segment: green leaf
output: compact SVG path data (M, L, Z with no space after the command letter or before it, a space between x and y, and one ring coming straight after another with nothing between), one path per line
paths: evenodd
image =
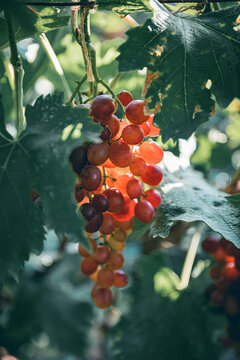
M230 203L239 208L240 208L240 194L236 195L234 195L227 197L227 199Z
M15 272L23 265L23 261L28 259L31 249L37 253L41 252L44 234L43 223L50 229L54 229L61 240L65 234L71 240L76 242L81 241L87 243L83 234L84 223L82 217L78 214L76 202L74 198L74 186L77 180L68 159L71 151L85 141L98 142L99 138L100 126L92 122L87 109L77 108L62 105L63 95L58 95L51 97L39 98L34 106L28 106L26 110L27 127L18 139L14 140L9 136L5 138L5 134L0 135L0 225L1 231L0 254L0 281L3 281L7 274ZM29 199L32 190L36 190L40 195L43 211ZM2 118L0 129L4 127Z
M38 254L42 251L44 235L42 211L30 200L31 185L36 181L35 170L30 156L25 151L20 142L14 141L4 128L4 121L2 111L0 117L0 211L0 227L1 231L0 250L0 284L10 275L16 277L19 269L23 267L24 261L28 260L30 251L33 251Z
M48 336L52 346L57 347L62 353L69 354L73 354L79 357L83 355L87 347L87 334L89 329L92 316L92 306L88 303L80 301L72 296L67 291L62 289L55 284L49 283L45 280L40 278L26 279L20 286L13 304L13 307L9 315L9 321L6 329L8 337L19 348L22 344L31 342L32 338L44 334Z
M228 201L230 197L226 194L218 190L209 184L204 179L201 173L200 173L189 168L172 174L166 170L164 171L165 181L162 188L163 191L162 202L157 212L151 231L153 236L158 236L167 237L169 233L170 229L174 222L179 220L188 222L201 221L205 222L210 228L219 233L228 240L233 242L238 247L240 247L240 209L231 205Z
M240 12L240 5L232 6L226 9L198 16L191 16L184 14L173 15L165 7L154 0L156 11L156 18L147 20L144 25L128 30L128 40L120 47L119 66L120 71L126 71L143 68L147 66L149 71L154 73L155 77L150 83L147 91L146 98L149 102L148 107L153 108L161 102L161 109L154 119L161 129L164 142L171 138L175 141L179 138L188 138L200 124L208 120L214 108L214 102L212 96L214 95L220 106L225 107L236 97L240 97L240 85L238 80L240 76L240 33L233 29L236 24L236 19ZM206 88L206 83L210 78L212 85L210 89Z
M143 223L138 220L134 217L133 221L133 225L131 234L129 236L128 234L127 240L130 241L140 240L141 237L150 229L151 225L151 223Z
M19 41L37 35L63 27L68 25L69 16L61 16L62 12L63 11L59 12L57 8L53 7L47 7L38 9L38 14L34 13L30 9L25 7L24 12L23 18L15 17L13 19L13 25L15 32L16 41ZM0 19L0 31L1 35L0 42L0 50L8 46L8 34L5 19ZM26 17L33 24L31 28L24 27L24 24L29 22L26 22Z
M224 317L212 312L204 298L204 289L209 283L208 271L204 271L197 279L192 279L189 288L185 291L180 292L176 290L179 280L175 273L166 266L163 255L157 252L147 257L141 257L136 265L136 270L137 280L131 289L131 301L129 301L130 307L128 313L122 317L114 332L114 359L121 360L125 360L129 359L134 360L154 359L169 360L217 360L220 358L221 346L218 342L219 330L223 328L224 324Z
M97 2L99 10L106 10L113 11L117 13L122 15L126 15L132 12L148 12L152 11L151 7L149 5L149 1L147 0L117 0L119 1L113 0L98 0Z

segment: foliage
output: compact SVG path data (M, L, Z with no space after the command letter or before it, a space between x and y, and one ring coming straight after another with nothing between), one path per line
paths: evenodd
M188 289L180 290L180 269L194 233L216 232L239 247L240 233L239 157L240 149L239 123L240 118L239 85L240 67L239 4L220 4L220 9L209 3L201 14L194 10L181 11L182 4L163 5L158 0L97 0L96 11L91 11L91 40L95 47L98 74L117 94L123 89L130 91L135 99L144 99L149 109L155 112L154 121L160 128L160 136L153 138L165 151L162 168L164 177L160 190L163 199L152 223L142 223L135 219L124 253L126 261L124 270L130 275L127 291L118 290L114 295L114 305L108 312L94 311L89 299L90 282L85 281L79 273L78 242L88 247L84 230L85 222L79 212L74 195L74 186L78 180L69 161L71 151L85 142L99 142L100 126L92 122L88 109L69 104L69 94L62 92L64 80L72 93L86 72L84 59L79 45L70 32L70 7L56 7L46 0L46 6L25 6L22 1L12 0L7 2L0 0L0 252L0 345L19 358L42 360L63 360L92 359L96 356L116 360L153 358L186 360L234 358L233 353L227 352L220 346L219 338L224 336L225 317L221 312L209 307L203 291L210 282L208 274L208 262L199 249ZM16 97L20 92L13 80L13 70L6 17L6 12L10 15L14 35L24 70L24 131L16 135L15 117ZM47 37L63 69L56 71L56 63L39 38L41 33L47 33ZM86 80L81 89L84 101L91 102L91 88ZM142 252L147 252L162 245L165 250L136 258ZM34 189L41 197L33 202L30 197ZM103 84L99 84L98 93L108 93ZM78 93L74 99L76 105L82 103ZM133 25L136 20L140 24L130 28L129 21Z

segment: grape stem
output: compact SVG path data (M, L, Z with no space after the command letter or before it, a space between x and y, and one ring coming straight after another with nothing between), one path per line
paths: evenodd
M72 102L77 94L78 93L79 93L81 87L87 79L87 74L85 74L83 78L79 81L76 81L77 85L78 84L71 96L69 101L66 103L68 104Z
M14 71L14 89L15 93L16 113L16 117L17 137L23 131L25 119L24 115L23 100L23 83L24 71L21 58L17 48L14 29L13 28L12 19L10 13L7 8L3 10L7 26L8 31L9 43L11 54L10 61L13 67Z
M122 113L123 117L125 117L125 111L123 106L112 89L104 80L100 78L98 73L96 61L96 52L94 47L91 42L89 30L89 11L91 7L86 7L80 8L80 29L78 26L78 10L74 8L72 11L72 31L76 39L80 46L81 46L84 58L87 74L87 78L89 83L92 90L92 95L94 99L97 95L98 84L101 84L110 93L117 103Z

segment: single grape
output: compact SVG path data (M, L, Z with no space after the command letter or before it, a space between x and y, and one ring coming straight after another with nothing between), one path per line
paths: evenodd
M149 202L146 200L142 200L138 202L135 207L135 215L138 220L144 223L147 223L152 221L154 217L154 209L150 202Z
M110 234L114 231L115 225L115 221L112 215L113 214L108 213L104 213L103 216L103 222L99 230L102 234L107 235L105 234Z
M110 96L106 95L100 95L96 97L91 104L91 111L89 115L94 117L98 119L104 119L109 117L114 114L114 113L116 109L116 104L115 102Z
M127 193L131 199L139 198L141 196L143 189L142 182L137 179L132 179L128 181L126 189L127 189Z
M113 250L118 251L122 251L125 247L126 242L124 241L125 242L120 242L113 237L115 236L111 236L111 237L108 241L109 244Z
M125 107L132 101L132 97L131 93L127 92L129 91L123 90L117 95L117 97L124 107Z
M123 130L125 127L129 125L126 121L122 120L119 124L120 125L118 133L113 137L111 138L114 140L116 140L120 138Z
M81 146L80 146L73 150L69 157L69 161L71 162L73 169L78 175L79 173L80 175L81 171L87 163L87 154L88 148L90 144L86 144Z
M98 213L86 224L85 229L88 233L93 233L97 231L101 228L103 221L103 215L100 213Z
M154 208L158 207L161 203L161 196L160 192L154 189L148 189L150 190L146 190L143 194L146 196L144 196L144 200L146 200L150 202Z
M114 282L114 272L110 269L106 268L102 268L98 273L98 278L97 283L103 288L108 288L112 286Z
M150 186L155 186L159 185L163 178L163 174L161 170L158 166L152 165L147 165L147 168L145 172L141 177L142 182Z
M116 251L112 251L108 260L107 265L111 270L115 270L119 269L123 266L124 262L124 258L121 252Z
M124 242L127 238L127 235L125 231L121 229L116 229L114 232L113 237L114 235L114 239L120 242Z
M106 142L102 142L102 143L95 144L91 144L88 149L87 157L90 164L91 163L93 165L100 165L104 163L108 158L109 154L109 146Z
M108 211L112 213L119 212L123 209L124 205L124 200L123 196L121 192L115 188L110 188L112 189L106 189L103 193L108 199L109 203L109 207Z
M240 273L235 266L235 263L233 262L231 263L229 263L225 264L224 269L223 267L222 273L223 279L230 282L234 281L240 278Z
M34 190L32 190L30 194L30 198L32 202L35 202L38 198L39 200L40 196L39 193Z
M83 188L88 191L93 191L97 189L100 185L102 180L102 176L101 172L98 167L92 165L88 165L84 167L80 175Z
M100 288L95 291L94 292L92 295L93 300L96 306L102 309L108 308L111 304L113 299L111 290L106 288Z
M130 165L133 159L133 154L130 147L126 144L121 141L118 141L111 144L110 147L109 157L112 163L117 166L120 167L126 167Z
M130 171L131 171L133 175L137 176L141 176L145 173L147 169L147 165L144 159L140 157L135 157L130 165Z
M203 250L208 253L214 253L219 249L220 245L220 239L218 237L214 236L208 236L207 238L203 240L201 245Z
M86 203L80 206L80 210L84 218L89 221L94 217L97 213L96 209L92 203Z
M144 114L144 102L141 100L134 100L127 105L126 110L126 116L129 121L133 124L138 125L143 123L148 120L149 116Z
M140 155L147 163L151 165L155 165L162 161L163 157L163 151L161 147L155 142L151 140L148 140L144 142L139 146L139 151Z
M88 276L94 273L97 269L98 265L92 257L84 257L81 262L80 269L83 274Z
M118 133L120 128L120 120L114 115L110 116L112 117L102 119L101 121L101 125L103 125L107 126L110 130L111 134L110 138L114 138Z
M131 145L135 145L139 144L143 141L144 137L144 132L142 128L137 125L129 125L125 127L124 128L122 132L122 138L125 143Z
M125 287L127 285L128 281L127 275L122 271L120 270L113 271L115 276L113 285L118 288Z
M101 246L97 248L93 256L94 259L96 263L101 264L106 264L110 257L110 251L107 247L103 246Z
M98 213L99 212L104 212L108 210L109 206L109 202L107 197L103 194L96 194L93 198L92 202Z

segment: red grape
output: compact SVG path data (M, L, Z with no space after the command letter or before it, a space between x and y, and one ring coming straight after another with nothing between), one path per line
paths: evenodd
M89 115L94 117L98 119L104 119L109 117L114 114L114 113L116 109L116 104L115 102L110 96L106 95L100 95L96 97L91 104L91 111Z
M147 223L152 221L154 217L154 209L150 202L149 202L146 200L142 200L138 202L135 207L135 215L138 220L144 223Z
M82 205L81 204L80 210L85 219L89 221L95 216L97 212L96 209L92 203L86 203Z
M143 193L147 196L144 197L144 200L146 200L150 202L154 208L158 207L161 203L161 195L158 190L152 189L148 189L150 190L147 190Z
M120 122L118 118L114 115L113 115L109 118L105 118L101 120L101 125L107 125L111 132L110 138L114 138L118 133L120 128Z
M108 198L109 203L109 207L108 211L113 213L118 212L119 212L123 209L124 205L124 200L123 196L120 191L115 188L110 188L112 189L106 189L103 194Z
M126 108L126 116L129 121L133 124L138 125L143 123L148 120L149 116L144 114L144 101L140 100L135 100L131 102L130 102Z
M130 165L133 159L133 154L130 147L126 144L121 141L118 141L111 144L110 147L109 157L112 163L117 166L120 167L126 167Z
M84 257L81 262L80 268L82 273L85 275L90 275L94 273L97 269L98 265L92 257Z
M114 273L115 276L113 285L118 288L126 286L128 282L128 279L126 275L123 271L119 270L114 271Z
M92 297L94 302L97 307L104 309L110 306L112 302L113 299L111 290L106 288L98 288L92 293Z
M112 251L110 255L109 259L107 263L108 267L113 270L116 270L121 268L124 262L124 258L121 252L116 251Z
M89 191L93 191L97 189L101 183L102 179L102 175L101 172L98 167L92 165L88 165L84 167L84 168L81 172L80 176L81 178L83 188Z
M89 162L93 165L100 165L104 163L108 158L109 152L109 145L105 142L97 144L91 144L88 149L87 157Z
M112 214L108 213L104 213L103 216L103 222L99 230L102 234L111 234L114 230L115 226L115 222L113 217Z
M141 177L142 182L150 186L155 186L159 185L163 178L163 174L161 170L158 166L152 165L147 165L147 167L146 171Z
M127 186L127 193L131 199L138 198L141 196L143 190L142 183L137 179L132 179L128 181Z
M110 257L110 251L107 247L103 246L101 246L97 248L93 256L96 263L101 264L106 264Z
M142 128L142 129L144 133L145 138L148 134L149 135L151 128L151 127L148 121L145 122L139 126Z
M99 230L102 225L103 221L103 215L100 213L98 213L86 224L85 229L88 233L93 233Z
M144 138L144 131L137 125L129 125L125 127L124 128L122 132L122 138L125 143L132 145L136 145L142 142Z
M135 201L128 198L130 197L126 196L124 198L124 205L121 211L117 213L114 214L114 218L119 221L127 221L133 218L134 216Z
M144 174L147 169L147 166L145 160L140 157L135 157L130 165L130 170L134 176L140 176Z
M163 151L161 147L155 142L151 140L147 140L141 144L139 148L139 152L141 156L147 163L151 165L155 165L162 161L163 157Z
M83 168L87 163L87 154L88 148L90 144L87 144L80 146L73 150L71 154L70 155L69 160L71 163L74 171L78 174L80 174L80 173Z
M122 90L117 96L117 97L120 101L125 108L132 100L132 96L128 91L124 90Z
M102 288L108 288L112 286L114 282L114 273L111 269L105 268L101 268L103 269L99 270L98 275L97 283L101 285Z
M94 197L92 202L94 206L98 213L99 212L104 212L108 210L109 206L109 202L107 198L104 194L96 194Z

